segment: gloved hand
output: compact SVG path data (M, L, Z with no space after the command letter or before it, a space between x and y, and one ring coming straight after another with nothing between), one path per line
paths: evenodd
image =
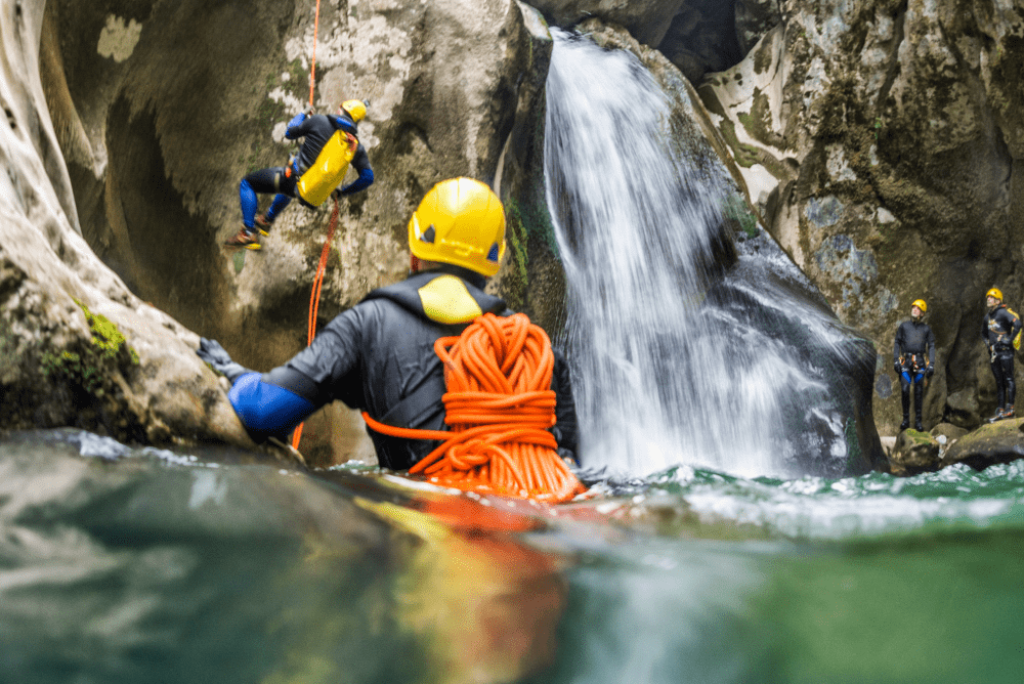
M313 115L315 111L315 107L311 104L307 104L305 108L303 109L303 113L308 117Z
M216 371L224 375L232 384L240 376L251 371L233 361L227 351L215 340L201 338L199 347L196 351L198 356Z
M894 370L897 376L900 376L902 372L902 368L900 363L897 361L898 362L894 362L893 366Z
M928 378L932 377L934 374L934 366L930 364L929 364L926 369L925 373Z

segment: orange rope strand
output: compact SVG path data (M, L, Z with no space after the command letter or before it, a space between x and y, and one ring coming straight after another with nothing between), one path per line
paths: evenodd
M316 54L316 45L318 37L318 31L320 7L320 0L317 0L315 16L314 39L312 51L312 55L310 77L310 91L309 104L311 108L314 104L315 74Z
M307 333L307 345L311 344L316 334L316 325L320 295L323 280L330 251L330 247L337 224L339 213L339 202L335 197L328 233L321 254L314 281L310 299ZM298 449L304 423L300 423L293 432L292 443L293 448Z
M363 418L372 429L386 435L411 439L443 440L442 444L409 469L411 474L422 473L432 482L453 487L557 503L569 500L586 490L557 453L557 443L549 429L555 425L556 394L550 389L554 358L547 334L522 314L503 317L487 314L477 318L460 336L439 338L433 348L444 363L447 392L443 397L449 431L420 430L390 426L375 420L364 412Z

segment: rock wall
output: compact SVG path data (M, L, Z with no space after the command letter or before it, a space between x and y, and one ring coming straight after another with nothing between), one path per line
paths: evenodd
M99 260L81 235L70 182L47 108L38 67L44 3L1 0L0 5L0 107L0 153L4 171L0 176L0 426L9 429L74 425L121 439L153 443L217 440L253 447L239 424L216 376L193 353L199 338L169 316L140 300ZM70 139L76 131L61 131Z
M878 353L874 411L881 430L894 431L900 419L899 390L891 371L892 342L897 324L908 316L911 300L925 298L938 345L937 372L925 397L925 426L944 420L970 428L994 408L994 383L979 336L986 290L994 285L1002 288L1011 307L1020 307L1024 292L1018 267L1023 229L1020 161L1024 128L1020 81L1024 52L1024 10L1019 3L957 0L923 1L796 2L784 3L782 19L739 65L708 77L700 91L740 168L751 196L770 230L830 300L841 318L874 339Z

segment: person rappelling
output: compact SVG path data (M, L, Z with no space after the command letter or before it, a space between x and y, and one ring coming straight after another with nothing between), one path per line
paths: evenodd
M911 319L900 324L895 335L893 351L893 362L895 371L900 380L903 417L899 430L907 430L910 425L909 411L911 387L914 393L915 423L914 430L923 431L922 413L923 403L923 393L926 380L934 375L935 351L935 339L931 327L924 323L923 319L927 311L927 303L922 299L916 299L911 306Z
M374 182L374 175L365 147L359 142L357 123L366 117L366 102L358 100L347 100L341 104L336 115L312 115L304 110L289 122L284 137L290 140L305 138L299 152L290 158L287 166L260 169L245 176L240 183L239 191L243 225L237 234L226 240L225 245L257 250L262 248L259 237L268 235L276 219L295 197L306 207L317 208L331 195L335 199L364 190ZM264 214L256 215L258 203L257 194L276 194L269 208ZM351 184L340 187L350 166L359 174Z
M983 319L982 336L988 350L991 369L996 382L997 406L995 413L989 420L990 423L1014 417L1015 390L1014 369L1014 351L1019 348L1022 325L1021 319L1003 303L1003 293L997 288L991 288L986 294L986 302L988 310Z
M439 182L425 195L409 222L410 275L406 280L370 292L360 303L336 316L305 348L283 365L263 374L242 367L214 340L202 339L196 354L233 383L228 398L253 440L286 439L298 425L320 407L337 399L363 412L381 466L396 470L410 469L425 461L440 469L431 459L440 440L457 440L460 460L481 465L490 478L507 469L529 476L518 485L501 489L529 490L549 476L563 501L583 490L565 464L577 451L577 420L567 361L552 349L547 336L523 315L510 311L503 300L485 292L486 280L497 273L505 247L505 216L501 201L485 183L462 177ZM502 360L489 359L486 382L504 386L503 393L489 394L471 378L460 377L457 346L502 355ZM523 443L529 457L519 458L514 448L504 445L503 437ZM465 341L461 335L479 330L480 337ZM478 353L469 365L485 364ZM523 394L515 388L529 382ZM477 466L466 466L458 478ZM478 420L485 425L470 428Z

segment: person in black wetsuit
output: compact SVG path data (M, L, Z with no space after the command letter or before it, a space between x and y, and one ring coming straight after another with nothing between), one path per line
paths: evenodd
M458 335L481 314L512 315L503 300L484 292L487 278L496 274L505 247L505 218L501 201L485 184L466 177L439 182L426 194L409 223L408 236L411 255L411 274L405 281L370 292L360 303L340 314L318 334L310 345L284 364L263 375L236 364L215 340L202 339L197 354L233 383L228 397L249 434L258 442L274 437L284 442L296 426L322 406L336 399L389 425L432 430L446 430L442 397L445 391L443 364L432 347L437 338ZM568 366L563 356L556 351L551 386L556 396L554 433L561 457L575 459L577 449L577 422ZM380 465L397 470L407 469L429 453L438 442L389 437L370 430Z
M356 146L350 165L359 175L353 182L335 191L336 196L348 195L366 189L374 182L374 175L366 150L358 140L357 123L366 117L366 104L358 100L348 100L340 106L337 115L308 115L304 112L298 114L289 122L284 137L290 140L305 138L299 153L291 159L288 166L264 168L253 172L244 177L239 188L243 225L239 232L226 241L226 245L256 250L261 248L258 234L267 235L276 217L297 197L305 206L314 206L305 201L297 189L300 179L317 161L323 149L337 130L346 134ZM257 216L257 193L265 194L276 193L270 207L264 214Z
M1014 365L1015 340L1021 331L1022 324L1020 318L1003 303L1003 293L997 288L992 288L986 294L987 312L983 319L982 330L982 337L989 353L991 369L995 378L997 391L997 409L990 422L1014 417L1015 390Z
M901 381L903 419L899 430L907 430L910 425L909 411L911 386L914 392L915 416L914 430L923 431L922 416L924 380L934 375L935 349L935 340L931 328L922 320L927 310L927 304L923 299L913 301L911 308L911 319L901 323L897 329L894 341L893 354L894 369Z

